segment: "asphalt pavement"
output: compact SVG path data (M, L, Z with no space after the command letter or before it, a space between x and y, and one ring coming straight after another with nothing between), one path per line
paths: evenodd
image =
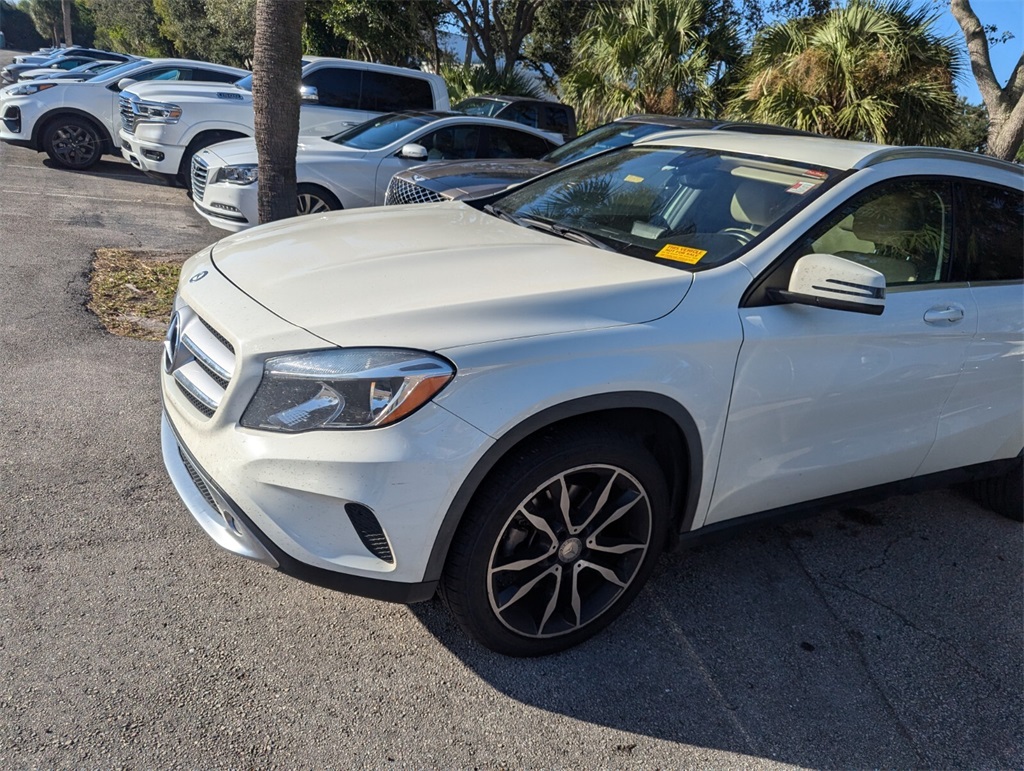
M222 235L192 211L183 191L155 185L116 158L85 172L64 172L31 150L0 145L0 695L0 768L438 767L493 768L879 767L1020 768L1024 765L1024 547L1021 527L948 490L888 499L876 505L829 511L795 524L769 527L664 557L649 585L613 628L572 651L538 660L503 659L466 640L437 600L408 608L337 594L229 555L207 538L180 503L161 466L158 437L160 345L110 336L85 307L91 255L100 246L195 252Z

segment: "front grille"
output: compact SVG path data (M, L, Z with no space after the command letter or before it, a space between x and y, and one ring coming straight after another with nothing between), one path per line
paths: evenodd
M138 116L133 107L131 100L127 97L123 95L119 99L119 110L122 126L127 133L134 134L135 129L138 121Z
M391 181L386 191L384 205L394 205L428 203L434 203L448 200L445 196L395 176Z
M191 177L193 197L195 201L202 201L205 191L208 179L209 171L207 163L197 155L193 157L191 171Z
M207 322L187 307L182 307L172 318L165 342L164 370L173 377L179 390L189 403L204 417L209 418L213 416L220 404L233 376L236 360L233 346Z

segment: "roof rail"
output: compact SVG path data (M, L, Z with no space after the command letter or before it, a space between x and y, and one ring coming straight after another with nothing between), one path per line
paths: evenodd
M1007 171L1015 171L1019 173L1024 173L1024 169L1018 164L981 154L945 148L920 146L910 147L888 147L880 149L866 156L855 164L853 168L866 168L888 161L906 159L934 159L957 160L981 164Z

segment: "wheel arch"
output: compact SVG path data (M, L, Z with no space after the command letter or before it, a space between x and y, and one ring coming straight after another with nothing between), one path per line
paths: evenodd
M90 113L80 109L69 107L59 107L45 113L36 120L33 129L31 141L33 147L39 151L43 151L42 138L46 128L52 121L66 115L73 115L87 121L97 129L105 145L100 154L108 154L112 152L115 145L108 129Z
M480 459L464 480L448 508L430 554L424 576L425 581L440 579L449 548L466 510L483 482L508 453L517 447L561 426L600 422L603 426L614 426L633 433L639 433L665 473L670 494L672 526L668 534L668 547L674 546L680 533L690 530L695 516L703 470L703 448L696 422L683 406L667 396L646 392L620 392L583 397L548 408L530 416L504 433Z
M179 173L181 173L186 160L191 158L190 151L192 155L199 150L222 141L228 141L233 139L252 138L253 134L247 134L234 128L208 127L200 130L191 136L182 155L182 159L179 165ZM206 142L210 137L216 137L214 141Z

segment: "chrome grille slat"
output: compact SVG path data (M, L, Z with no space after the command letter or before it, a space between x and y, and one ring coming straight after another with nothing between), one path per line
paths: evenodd
M134 134L138 121L138 115L135 110L132 101L127 97L122 95L119 99L119 110L122 126L127 133Z
M208 175L209 171L208 166L203 159L196 155L192 161L191 175L192 189L194 200L202 202L208 180Z
M191 405L205 417L212 417L219 407L234 374L236 360L233 346L209 324L188 307L181 307L173 317L165 343L164 370L172 376L179 390Z
M449 199L440 194L408 181L395 176L390 182L385 194L384 205L396 205L443 202Z

